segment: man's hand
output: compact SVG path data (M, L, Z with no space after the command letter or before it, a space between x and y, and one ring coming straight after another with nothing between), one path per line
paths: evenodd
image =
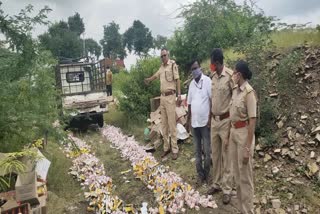
M180 107L182 102L181 97L181 95L178 95L177 102L178 106Z
M151 80L151 78L145 78L144 81L145 84L148 85L150 84Z
M247 165L249 161L250 151L246 146L243 151L243 165Z

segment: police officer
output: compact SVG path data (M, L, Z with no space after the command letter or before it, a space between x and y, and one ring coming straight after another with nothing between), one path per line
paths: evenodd
M252 74L248 67L247 63L243 61L239 61L236 65L233 79L236 84L233 90L233 94L230 107L231 131L230 135L231 153L234 160L233 162L234 172L237 190L237 197L239 201L239 208L242 214L253 213L253 199L254 195L253 174L252 168L253 162L253 155L255 140L254 134L256 119L257 101L254 90L248 82L251 78Z
M161 95L160 102L161 119L162 133L164 141L164 153L160 156L163 158L170 153L170 145L173 154L171 159L176 160L178 157L178 153L179 149L177 144L176 129L176 116L175 112L176 106L176 92L178 95L178 103L180 106L181 100L180 82L179 78L178 67L175 61L169 59L169 54L167 49L163 48L161 51L161 57L162 63L158 71L152 76L144 80L147 85L154 80L159 78L160 80ZM171 142L169 138L169 133L170 131Z
M224 65L224 57L221 49L214 49L211 54L211 69L214 73L212 79L212 93L211 123L211 139L212 161L212 172L213 180L212 187L209 189L208 194L213 194L223 190L223 203L228 204L231 198L232 184L232 166L229 147L230 123L230 115L229 110L234 84L232 80L233 71L225 66Z

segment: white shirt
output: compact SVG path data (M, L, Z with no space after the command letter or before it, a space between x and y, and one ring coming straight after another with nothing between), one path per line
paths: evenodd
M207 125L210 108L211 90L211 79L205 75L201 73L201 77L198 83L193 79L190 84L189 86L187 103L192 106L191 107L191 124L192 128L203 127Z

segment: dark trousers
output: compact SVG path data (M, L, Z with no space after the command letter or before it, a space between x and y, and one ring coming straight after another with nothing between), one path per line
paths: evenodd
M107 96L112 96L112 85L106 85L106 88Z
M210 170L211 164L211 151L210 134L210 130L211 129L206 126L202 127L192 128L193 140L195 146L196 164L196 169L198 174L201 179L205 179L208 178ZM204 155L204 161L202 161L202 152Z

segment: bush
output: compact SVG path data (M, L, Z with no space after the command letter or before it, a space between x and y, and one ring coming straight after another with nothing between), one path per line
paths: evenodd
M294 51L287 55L281 60L280 59L279 65L276 70L277 90L283 98L293 98L293 93L297 93L292 89L297 87L295 86L297 82L295 79L295 73L298 71L300 63L301 57L301 52L297 50L298 51Z
M129 117L134 118L145 118L149 114L150 110L150 98L152 98L160 95L160 84L159 80L154 81L151 85L147 86L144 83L144 79L151 76L159 69L160 65L159 58L146 58L138 61L136 65L132 67L129 74L119 74L115 81L119 80L117 87L119 87L123 94L123 96L119 98L120 104L120 110L124 111ZM123 77L124 79L119 78Z

